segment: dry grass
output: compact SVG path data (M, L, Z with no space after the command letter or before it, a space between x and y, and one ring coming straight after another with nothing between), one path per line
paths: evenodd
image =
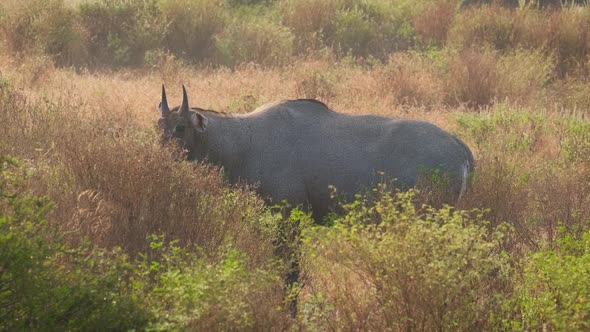
M149 68L111 72L90 72L56 68L46 57L17 59L2 55L0 129L5 134L0 146L0 153L24 158L37 179L33 189L57 202L53 219L74 243L86 236L99 246L122 246L132 253L145 249L145 237L152 233L163 233L186 244L198 244L207 254L214 255L219 247L230 243L252 258L257 266L263 266L273 255L272 243L259 222L265 218L261 202L246 189L229 187L212 167L177 162L178 154L173 148L160 146L155 128L161 83L167 84L170 106L180 103L180 84L186 84L192 106L234 112L247 112L264 103L287 98L312 97L321 99L337 112L381 115L427 120L457 134L472 148L477 162L472 189L457 207L490 209L486 216L493 226L508 221L517 231L504 244L509 253L518 254L555 239L557 226L562 225L572 230L585 227L590 216L590 169L585 127L588 122L586 83L572 78L567 81L553 80L554 58L540 51L519 50L502 53L471 48L458 53L446 50L430 55L410 53L392 55L387 64L370 67L350 61L334 63L333 59L298 60L289 66L271 69L253 65L243 65L233 69L196 69L169 55L163 56ZM332 304L346 308L348 316L337 316L333 326L364 327L371 325L374 289L364 283L361 275L350 271L332 279L329 273L339 274L340 269L316 275L315 286L326 290ZM567 110L552 108L556 101ZM569 91L580 91L577 98Z
M541 50L548 56L555 56L555 74L560 77L571 75L579 75L587 70L586 64L590 50L588 28L590 24L590 10L588 6L566 6L558 10L539 10L529 7L519 10L512 10L495 5L491 5L467 10L458 15L451 26L449 33L449 44L458 48L488 47L502 52L509 51L519 48Z
M393 95L398 104L417 106L425 106L430 108L439 107L444 103L445 93L444 82L434 62L419 56L403 53L391 55L388 65L384 67L381 76L383 90L381 91L385 95Z
M489 52L481 53L470 49L463 52L458 56L453 59L450 65L450 74L454 79L450 81L450 90L452 91L449 102L465 103L473 107L479 107L491 104L496 96L499 79L496 69L496 58L494 53Z
M465 291L477 290L470 304L462 290L447 298L448 290L457 284L454 251L443 240L436 249L424 234L385 245L377 252L373 237L330 238L320 236L302 246L319 250L312 255L303 255L303 290L298 321L288 319L283 307L284 290L277 277L269 288L258 288L256 277L278 267L276 241L281 223L247 187L227 184L214 166L181 162L182 154L171 146L160 146L155 126L161 85L166 84L170 106L180 104L182 83L187 87L192 106L229 112L248 112L259 106L279 99L318 98L335 111L354 114L373 114L430 121L456 134L470 146L477 162L469 193L455 206L460 209L482 209L489 230L504 225L513 230L494 240L494 256L503 250L512 262L510 268L519 273L519 260L538 248L556 246L557 231L564 229L574 236L590 228L590 29L590 6L573 6L540 10L532 6L515 10L497 5L458 9L456 1L264 0L255 8L218 0L106 1L82 8L79 1L8 0L0 4L0 33L7 48L0 50L0 154L22 158L32 180L27 188L56 202L50 221L74 244L87 240L99 248L121 246L129 254L146 252L148 234L162 234L186 247L199 246L195 253L217 264L228 247L247 256L248 272L257 272L233 293L254 310L250 327L312 330L427 329L460 312L478 322L464 330L478 330L487 325L494 292L504 290L502 271L490 271L488 261L464 275L486 283L466 286ZM210 316L194 322L193 328L214 329L225 320L223 307L215 299ZM442 259L428 260L449 248L449 269L437 276L431 272ZM383 273L384 267L399 266L415 275ZM222 299L229 288L215 277ZM445 278L450 278L443 288L430 287ZM439 199L424 191L418 199ZM469 233L456 244L469 244ZM461 303L450 310L450 297ZM450 238L467 229L459 227ZM336 227L319 230L329 234Z
M324 45L324 41L332 40L336 29L335 22L336 15L339 5L339 1L335 0L300 0L296 1L290 0L280 2L279 7L283 22L287 27L291 28L296 38L296 52L305 54L311 50L319 49Z
M47 70L51 83L28 82L29 87L13 88L9 86L3 87L2 128L6 134L1 153L14 155L28 160L35 171L35 190L50 197L56 204L54 219L73 242L77 242L88 236L97 245L109 247L120 246L133 253L144 251L147 235L163 233L188 245L198 245L211 255L230 238L241 249L257 257L269 257L272 251L271 242L262 242L255 225L261 212L261 202L245 189L230 189L211 167L177 163L177 152L159 145L153 122L158 114L149 107L138 107L143 104L157 104L151 97L142 97L141 80L130 81L131 77L112 75L109 80L91 75L84 75L74 83L71 78L77 74L65 71ZM133 97L116 86L135 92Z
M462 105L475 109L506 101L515 104L537 105L545 95L546 89L553 76L554 63L552 57L548 57L540 51L527 51L518 49L511 53L501 54L493 50L468 49L458 52L449 49L438 52L424 53L405 52L393 54L385 66L378 67L380 98L393 98L395 104L433 109Z
M180 84L186 84L192 105L205 108L227 111L247 111L268 102L280 99L310 97L320 98L336 111L350 113L367 113L416 118L431 121L447 128L452 128L453 119L448 117L449 111L466 109L450 107L457 102L485 106L497 99L507 100L507 106L516 101L526 107L530 105L533 111L539 102L534 96L543 95L551 65L541 54L521 52L501 57L492 52L482 53L472 49L456 56L451 53L434 60L409 54L393 55L386 67L377 66L372 71L353 64L334 65L326 60L300 61L287 68L267 69L252 65L242 66L235 70L196 70L171 57L149 70L121 71L114 73L77 73L71 70L57 69L42 59L15 60L11 58L3 58L4 68L3 74L15 88L15 98L26 99L31 105L42 105L43 99L66 103L66 107L83 117L97 117L109 123L114 132L121 131L151 130L158 116L156 109L158 103L161 83L167 84L170 104L178 104L180 100ZM33 113L32 106L20 106ZM42 118L39 122L52 120ZM21 143L23 150L28 145ZM545 98L553 98L549 93Z
M515 237L510 243L512 254L524 248L536 248L546 243L554 243L557 227L562 226L569 231L577 232L579 227L584 228L590 215L588 205L590 201L589 173L587 162L578 157L568 160L565 147L570 141L580 139L579 132L571 129L570 120L574 123L587 123L584 117L564 115L558 112L531 111L524 109L510 108L500 105L485 115L477 117L460 115L459 122L465 134L465 139L472 148L478 160L470 194L459 204L460 208L475 208L489 209L486 218L494 225L507 221L516 229ZM581 154L586 154L579 142L574 144Z
M448 32L454 18L457 6L456 1L442 0L444 1L439 1L431 2L423 12L415 16L413 22L414 29L423 42L428 45L441 46L446 44Z

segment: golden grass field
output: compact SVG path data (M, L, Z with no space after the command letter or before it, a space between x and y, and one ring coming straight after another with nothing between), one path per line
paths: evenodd
M584 330L588 328L590 286L588 256L590 217L590 11L587 6L556 9L510 9L491 5L460 12L452 1L424 1L409 20L418 41L411 47L394 50L376 47L388 30L375 17L369 28L380 32L366 45L350 39L358 33L338 28L366 8L345 6L335 0L322 4L338 11L332 39L321 40L296 19L304 14L327 34L333 22L308 11L318 1L308 0L264 4L258 9L219 7L235 15L270 24L264 8L285 14L281 22L294 36L292 48L307 47L306 51L294 51L274 62L255 49L251 61L224 65L214 52L197 61L166 49L146 63L106 65L84 53L86 64L51 53L52 48L17 48L18 20L0 15L5 46L0 55L0 156L18 158L23 170L14 177L3 167L1 216L18 216L7 197L15 178L23 179L15 197L46 196L54 205L42 216L51 225L47 235L26 233L25 239L41 235L43 243L64 243L72 248L93 248L82 263L72 255L48 254L38 271L63 271L65 285L110 290L135 305L137 322L120 318L120 326L106 319L108 312L80 302L82 319L66 309L47 310L56 320L20 304L43 302L11 282L32 277L10 270L15 256L2 256L0 271L8 296L0 295L0 307L10 319L0 329L65 330L93 329L226 330ZM424 208L428 192L409 197L379 192L377 203L362 199L329 227L313 227L303 214L288 218L265 206L249 187L227 183L214 166L184 162L175 146L161 146L156 128L162 83L166 86L170 106L180 105L182 84L186 86L191 106L233 113L245 113L280 99L317 98L337 112L427 120L459 136L472 149L477 165L467 196L453 207ZM301 290L297 317L289 317L283 279L293 254L302 260ZM151 235L163 236L162 244L178 239L179 251L159 252ZM99 279L117 275L114 291L101 283L84 283L91 274ZM407 10L406 2L390 4L372 1L384 11ZM143 258L162 268L123 268ZM315 45L337 41L352 44L347 55L335 45L325 48ZM6 252L19 252L10 240L1 240ZM279 242L289 242L289 253L276 250ZM4 235L19 228L0 223ZM380 228L365 221L388 220ZM233 50L226 39L219 51ZM66 1L68 8L78 6L81 1ZM365 46L377 56L361 54ZM64 290L63 299L76 298ZM39 272L40 280L54 280ZM253 33L243 38L263 38ZM217 5L203 0L200 6ZM85 271L78 280L74 271Z

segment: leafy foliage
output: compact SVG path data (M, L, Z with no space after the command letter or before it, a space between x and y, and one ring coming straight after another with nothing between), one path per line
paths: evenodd
M518 291L511 302L512 319L503 319L506 329L517 330L529 330L548 329L565 331L566 330L584 330L589 328L590 306L588 300L590 296L590 232L586 232L578 237L568 233L562 233L557 242L557 247L553 249L547 248L531 255L525 263L524 274L518 285Z
M499 244L507 230L504 225L491 229L484 220L482 211L457 211L447 206L437 210L427 206L418 208L414 205L412 192L392 194L383 186L376 191L377 197L374 203L362 198L346 207L346 216L336 219L333 228L313 228L306 235L305 266L311 275L311 299L306 305L332 308L330 312L306 318L313 321L322 328L341 329L349 327L379 329L391 327L397 330L464 330L491 328L490 314L497 310L496 300L510 280L510 268Z
M143 298L143 302L155 318L151 326L153 330L181 330L226 329L258 330L268 325L279 326L285 323L282 307L283 298L281 285L282 281L278 272L273 272L272 265L268 265L269 270L249 268L247 256L230 247L219 257L213 260L205 257L197 252L191 252L176 245L174 241L168 242L161 237L152 236L151 241L151 250L138 261L134 291Z
M293 37L290 31L283 26L272 22L272 20L259 18L255 20L242 18L234 20L221 34L216 36L215 43L217 51L217 55L220 63L229 66L234 66L243 63L258 63L264 65L274 65L286 63L293 51Z
M87 243L74 248L64 241L54 225L50 225L46 219L52 205L48 200L26 194L22 189L25 169L14 159L2 157L0 163L0 302L2 309L0 328L4 330L142 330L148 327L152 330L234 328L258 330L269 324L277 327L287 323L282 310L283 294L279 272L270 262L266 269L251 268L248 257L229 247L218 257L206 257L203 251L190 252L160 237L151 236L150 249L136 260L130 260L121 249L107 250L92 247Z
M3 309L0 321L0 327L4 330L48 330L65 329L69 330L106 329L141 329L146 326L149 316L131 295L125 277L131 270L125 256L118 252L113 255L106 252L94 251L90 247L70 248L61 240L59 234L48 223L46 217L52 205L45 199L29 195L22 191L23 170L14 159L2 157L0 163L0 305Z
M129 1L108 0L93 2L84 2L80 4L79 13L80 23L88 33L89 39L88 53L93 56L90 61L100 64L112 64L116 66L133 65L140 63L143 59L145 52L159 45L159 39L161 27L156 24L159 13L155 1L141 1L135 0Z
M590 220L589 33L590 7L571 4L550 7L527 5L504 7L498 4L460 7L454 0L167 0L27 1L0 0L0 31L6 47L0 50L0 155L12 154L23 161L0 157L0 330L388 330L587 330L588 326L588 255ZM278 211L264 206L250 188L227 185L219 168L180 161L182 150L160 145L153 125L161 81L171 86L187 85L195 106L244 114L271 100L299 97L323 99L333 110L354 114L379 114L430 121L458 135L472 149L476 163L469 189L455 207L419 205L425 200L438 201L428 191L402 195L381 187L327 218L324 225L311 227L308 214L296 209ZM288 317L293 303L298 303L298 317ZM179 100L179 89L170 89L170 100ZM425 174L428 181L445 181L436 174Z

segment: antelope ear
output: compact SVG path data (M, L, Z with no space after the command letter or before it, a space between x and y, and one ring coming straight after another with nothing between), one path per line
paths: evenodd
M196 112L192 114L191 113L190 121L191 119L191 123L196 130L200 132L204 132L206 129L208 121L207 117L206 117L200 113Z

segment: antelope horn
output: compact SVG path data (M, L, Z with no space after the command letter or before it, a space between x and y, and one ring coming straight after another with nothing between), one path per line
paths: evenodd
M167 101L167 99L164 84L162 84L162 98L159 107L160 112L163 117L167 116L168 113L170 113L170 110Z
M189 106L187 94L186 90L184 85L182 86L183 92L183 98L182 103L179 109L179 113L183 115L187 115L189 110Z

